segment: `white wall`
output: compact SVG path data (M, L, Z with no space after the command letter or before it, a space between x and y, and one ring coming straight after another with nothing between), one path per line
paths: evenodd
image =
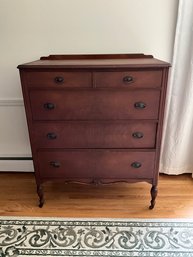
M172 52L175 29L178 0L67 0L0 0L0 121L0 157L25 156L31 156L24 111L22 103L22 97L18 71L16 68L18 64L38 59L41 56L52 54L79 53L126 53L139 52L148 54L152 54L157 58L167 61L171 61L172 57Z

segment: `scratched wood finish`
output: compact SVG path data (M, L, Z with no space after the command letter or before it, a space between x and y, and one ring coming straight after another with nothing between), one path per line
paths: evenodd
M116 218L193 218L193 199L192 195L193 185L193 180L190 174L176 176L160 175L159 182L159 193L157 199L157 203L154 209L150 211L145 203L149 201L149 186L146 182L131 184L122 183L96 186L92 185L68 184L50 182L45 184L46 203L42 209L37 206L38 200L36 194L36 186L33 173L9 173L0 173L0 216L28 216L51 217L67 217Z

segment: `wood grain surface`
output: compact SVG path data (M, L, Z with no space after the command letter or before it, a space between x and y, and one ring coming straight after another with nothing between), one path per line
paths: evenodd
M119 218L193 218L193 180L190 174L176 176L160 175L159 182L159 193L157 199L157 204L153 210L148 209L150 197L149 196L150 185L144 182L131 184L121 183L106 185L101 185L97 186L91 185L69 184L49 182L51 183L45 183L45 188L46 202L42 209L38 207L38 198L36 192L36 185L33 173L0 173L0 216L26 216L49 217L64 217Z

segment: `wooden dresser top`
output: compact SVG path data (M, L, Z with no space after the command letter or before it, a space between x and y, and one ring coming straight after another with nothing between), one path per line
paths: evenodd
M168 67L171 65L168 63L154 58L150 55L138 54L112 54L102 55L104 54L99 55L95 55L51 55L47 57L42 57L38 60L31 62L19 65L18 68L21 69L29 69L34 68L32 69L55 68L111 68L135 68L142 67L147 68L164 67Z

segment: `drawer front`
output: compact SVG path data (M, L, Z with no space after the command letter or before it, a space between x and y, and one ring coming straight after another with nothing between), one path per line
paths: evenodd
M43 178L60 178L76 180L81 179L118 179L119 181L123 179L144 179L142 178L150 179L153 177L155 152L131 152L127 151L95 150L75 150L73 151L57 151L43 152L45 151L38 152L38 163L40 175Z
M162 79L162 71L160 70L156 70L150 71L146 70L138 71L134 71L130 70L132 71L116 72L96 72L95 75L95 83L96 87L110 87L114 88L118 87L123 88L143 88L145 87L150 88L161 87Z
M31 87L47 87L66 88L87 87L91 87L92 85L92 77L90 72L73 72L53 71L42 71L38 72L34 71L26 71L24 75L25 80L27 85Z
M52 122L40 123L33 125L32 131L33 137L33 142L37 148L155 148L155 144L156 130L157 124L153 122L129 122L125 121L115 122L91 122L93 121L88 122Z
M32 90L30 93L30 102L32 110L33 120L96 120L112 119L157 119L158 115L160 92L159 90L139 90L127 91L105 90L82 90L80 91L76 90L72 91L68 90Z

